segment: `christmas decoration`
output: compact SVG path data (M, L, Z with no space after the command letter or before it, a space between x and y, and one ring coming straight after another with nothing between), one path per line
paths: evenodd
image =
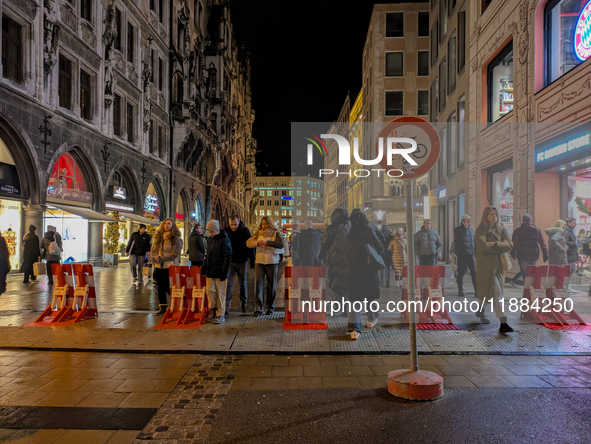
M2 233L2 238L3 236L7 244L8 250L10 255L14 255L16 254L16 250L17 238L16 233L10 228L9 228Z
M587 215L591 216L591 209L588 208L583 200L579 197L575 198L575 203L576 203L579 210L581 212Z
M151 225L146 227L146 232L152 237L154 236L156 229L156 227ZM154 217L150 216L147 218L153 221L154 219Z
M119 222L108 222L106 228L104 238L105 241L104 246L104 250L105 254L115 254L118 252L119 238ZM120 219L118 212L114 212L111 216L116 219Z

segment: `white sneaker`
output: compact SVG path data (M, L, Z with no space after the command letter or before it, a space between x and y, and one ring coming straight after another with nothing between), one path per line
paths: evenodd
M367 322L367 328L371 328L377 325L378 319L376 319L370 322Z
M357 340L360 334L360 332L356 331L352 331L351 334L351 339L353 340Z
M137 283L137 279L135 277L133 280L133 284Z

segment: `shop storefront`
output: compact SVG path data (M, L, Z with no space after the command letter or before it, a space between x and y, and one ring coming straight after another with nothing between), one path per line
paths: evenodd
M536 217L543 220L548 226L552 226L557 219L575 218L577 224L575 230L576 236L582 229L587 234L591 229L591 123L587 123L550 139L536 146L535 153L536 177Z
M9 250L11 267L18 270L20 266L23 235L21 231L22 200L21 195L21 187L15 163L4 142L0 138L0 233L6 241Z
M488 169L488 174L489 194L488 199L492 206L498 209L499 219L511 236L515 227L514 217L513 165L511 159Z
M184 246L183 251L186 251L187 238L184 236L187 231L186 227L187 229L188 218L186 217L184 207L182 195L180 195L177 200L176 211L175 215L176 221L175 222L181 233L181 237Z
M41 238L50 226L54 226L62 239L62 261L67 262L87 262L94 258L89 258L90 236L90 224L96 222L114 221L114 219L91 209L93 194L87 190L87 182L79 166L72 156L66 153L59 158L54 167L49 180L47 191L47 209L44 214L43 232L39 234ZM95 241L102 242L102 238Z

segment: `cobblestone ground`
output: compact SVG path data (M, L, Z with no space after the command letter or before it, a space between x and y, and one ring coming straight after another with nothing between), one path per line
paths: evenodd
M137 438L135 443L142 444L147 441L151 442L200 443L205 441L211 430L212 424L223 404L224 398L229 391L241 361L241 356L200 356L192 367L185 375L164 403L158 412Z

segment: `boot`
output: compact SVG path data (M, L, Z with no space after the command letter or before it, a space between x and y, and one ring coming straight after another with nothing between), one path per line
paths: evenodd
M242 303L244 304L241 304L241 311L242 313L246 313L246 304Z
M499 333L504 334L511 333L509 332L514 332L514 329L511 327L505 322L503 323L501 323L500 326Z
M159 306L159 310L154 314L156 315L163 315L166 311L168 306L165 304L160 304Z
M465 296L464 291L465 290L461 287L459 287L458 294L459 297L461 297Z

